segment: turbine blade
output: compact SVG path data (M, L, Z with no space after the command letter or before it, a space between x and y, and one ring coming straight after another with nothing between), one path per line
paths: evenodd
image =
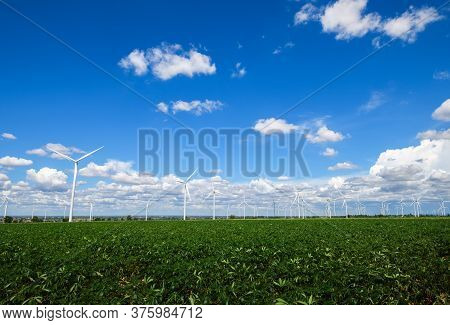
M192 177L197 173L198 169L196 169L186 180L185 182L187 182L185 183L189 182Z
M214 192L210 192L205 198L206 199L208 199L213 193Z
M72 158L57 151L50 148L46 148L50 151L51 151L56 154L66 159L71 161L76 162L73 158Z
M104 148L103 146L83 156L77 160L75 161L78 162L90 156L100 150Z

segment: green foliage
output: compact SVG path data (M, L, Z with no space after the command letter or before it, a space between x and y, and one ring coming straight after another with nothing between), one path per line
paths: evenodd
M3 218L3 222L6 223L11 223L13 222L13 218L11 216L7 216Z
M80 222L71 224L55 223L0 225L0 304L328 304L448 304L449 281L448 277L449 231L450 220L446 218L401 219L279 220L248 220L120 222Z
M31 222L42 222L43 220L37 217L38 216L34 216L31 218Z

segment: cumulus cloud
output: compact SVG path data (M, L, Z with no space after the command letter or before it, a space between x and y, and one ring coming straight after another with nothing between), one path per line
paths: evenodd
M428 176L434 170L441 170L446 172L450 172L450 164L447 163L450 161L450 141L441 139L439 140L422 140L418 146L411 146L406 148L390 150L381 153L376 163L370 168L370 175L377 176L384 178L390 175L395 174L405 178L419 175Z
M1 136L2 138L10 140L15 140L17 139L16 136L10 133L2 133Z
M433 119L446 122L450 121L450 99L448 99L445 101L433 112L432 117Z
M271 181L270 181L266 179L260 178L258 179L257 179L250 181L250 187L254 188L257 192L262 193L271 193L275 191L275 188Z
M328 185L335 189L339 189L342 188L345 182L345 178L341 177L333 177L328 181Z
M140 76L145 75L148 71L148 62L145 56L145 55L144 51L136 49L135 49L126 56L119 61L119 66L127 70L133 70L134 74L138 76Z
M418 33L424 31L427 25L442 19L435 8L431 7L424 7L419 9L412 7L397 17L389 18L383 18L376 12L370 13L366 13L368 0L338 0L324 7L318 8L311 4L304 5L294 16L294 24L297 25L305 24L309 21L320 21L323 32L335 34L336 40L347 40L364 36L370 32L375 32L393 38L398 38L406 42L411 43L415 41ZM380 37L374 38L374 46L379 47L380 41Z
M11 182L9 178L6 174L2 173L0 173L0 190L9 190L11 187Z
M438 20L442 19L436 9L431 7L425 7L420 9L416 9L410 6L409 10L398 17L390 19L384 22L383 29L384 33L392 38L398 38L410 43L414 42L417 38L417 33L424 31L427 25Z
M367 0L339 0L332 4L328 5L325 9L323 14L320 19L324 32L336 34L336 39L341 40L349 39L357 37L361 37L365 35L370 31L376 30L380 25L381 17L376 13L364 14L367 4Z
M146 185L154 184L157 180L157 178L150 175L144 174L140 174L133 169L133 163L116 160L109 160L103 165L98 165L92 161L85 167L80 170L80 175L87 177L98 177L109 178L115 181L120 183L131 184L148 184Z
M306 3L308 4L303 5L301 9L295 14L294 19L294 25L306 24L309 21L316 20L320 20L321 10L310 3Z
M155 77L162 80L168 80L179 75L183 75L189 77L200 74L210 75L216 73L216 67L209 56L201 53L196 49L192 48L188 51L183 50L182 46L178 44L172 44L162 43L160 46L143 50L136 49L119 61L119 66L127 70L132 70L135 75L141 76L147 74L150 68Z
M358 168L358 166L350 162L340 162L342 163L337 163L336 165L328 167L328 170L332 171L343 170L349 170Z
M448 130L440 130L442 131L436 130L428 130L417 134L417 138L421 140L428 139L433 140L437 140L441 139L450 140L450 129L446 129Z
M21 158L13 157L9 156L5 156L5 157L0 158L0 165L7 167L18 167L31 165L33 162L33 161Z
M67 175L63 172L51 168L45 167L37 171L34 169L27 170L27 179L33 183L37 189L44 191L61 191L66 190L67 186Z
M309 134L307 136L308 141L312 143L337 142L342 141L345 137L340 133L336 131L330 129L325 125L323 125L318 128L315 133Z
M51 158L62 160L63 158L59 155L50 151L50 149L53 150L57 151L65 155L70 156L73 154L82 154L86 152L76 147L67 147L61 144L57 143L49 143L44 146L44 147L50 155Z
M321 154L322 156L329 157L333 157L337 155L338 153L338 151L333 148L327 147Z
M281 46L278 46L272 53L272 54L277 55L282 53L284 49L289 49L295 47L295 43L294 43L290 41Z
M36 149L27 150L26 153L27 154L32 155L45 156L47 155L47 151L43 150L45 149L40 148L36 148Z
M259 119L254 126L253 129L261 133L262 134L267 135L275 133L289 133L291 132L299 129L299 127L293 124L288 123L283 119L269 118L267 119Z
M190 112L198 116L206 113L210 113L217 110L219 110L225 105L221 101L217 100L211 100L207 99L202 101L200 100L194 100L189 102L180 100L172 102L168 104L161 102L157 105L158 110L164 113L168 113L170 110L174 114L178 112Z
M247 72L245 66L244 68L240 62L239 62L237 63L236 63L235 67L231 75L231 78L241 78L246 75Z

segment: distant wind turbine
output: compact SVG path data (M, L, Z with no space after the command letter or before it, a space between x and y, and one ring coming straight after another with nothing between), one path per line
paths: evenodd
M9 201L9 197L7 195L6 197L5 195L3 204L4 206L4 211L3 220L5 223L5 219L7 215L8 205Z
M211 195L213 198L213 220L217 219L216 218L216 194L222 194L222 193L216 190L214 186L214 181L212 184L212 190L207 196L205 199L208 199Z
M177 180L177 182L183 184L184 188L184 201L183 216L183 220L186 220L186 208L187 200L188 196L190 201L191 199L191 197L189 192L188 183L197 172L198 171L197 169L184 181Z
M49 150L62 157L73 162L74 164L74 172L72 188L69 215L69 222L72 222L73 218L74 197L75 197L76 182L78 174L78 163L88 157L95 153L103 148L104 147L101 147L87 154L76 160L70 157L55 150L48 148Z
M93 215L93 204L91 200L90 205L90 221L92 221Z
M239 207L243 206L244 215L243 213L243 216L245 220L246 218L246 207L250 205L247 203L245 194L244 192L243 200L240 204Z

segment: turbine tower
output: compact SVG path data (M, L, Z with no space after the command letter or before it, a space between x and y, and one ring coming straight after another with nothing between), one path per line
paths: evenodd
M90 205L90 221L92 221L93 215L93 204L91 200Z
M95 153L103 148L104 147L101 147L87 154L76 160L70 157L55 150L48 148L48 149L56 154L57 154L65 159L72 161L74 164L74 172L72 188L69 215L69 222L72 222L73 218L74 197L75 197L76 182L78 173L78 163L88 157Z
M401 217L404 217L404 208L405 204L403 199L401 199L399 203L400 203Z
M190 191L189 193L188 183L197 172L198 171L197 169L184 181L177 180L178 183L183 184L184 190L184 201L183 216L183 220L186 220L186 208L187 200L188 196L190 201L191 200Z
M5 196L4 199L4 203L3 201L4 209L3 220L5 223L6 215L7 217L7 212L9 200L8 196Z
M205 199L208 199L211 195L213 198L213 220L217 219L216 218L216 194L222 194L222 193L216 190L214 186L214 181L212 184L212 190L207 196Z
M243 199L244 200L240 203L239 207L243 206L244 211L244 215L243 216L245 220L246 218L246 207L250 205L246 202L245 192L244 194Z

